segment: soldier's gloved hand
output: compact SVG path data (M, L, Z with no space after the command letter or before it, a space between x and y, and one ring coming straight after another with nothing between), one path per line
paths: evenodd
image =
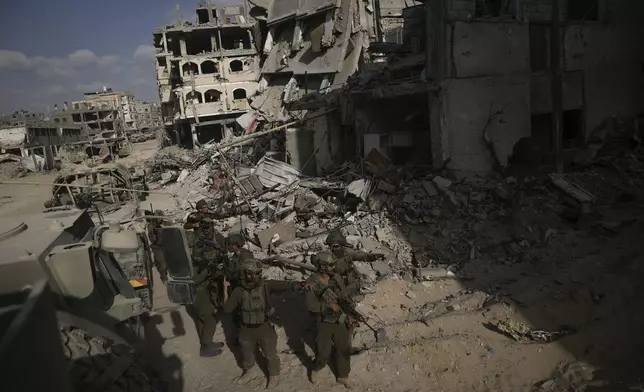
M216 269L219 271L223 271L224 269L224 264L222 263L220 263L216 265Z

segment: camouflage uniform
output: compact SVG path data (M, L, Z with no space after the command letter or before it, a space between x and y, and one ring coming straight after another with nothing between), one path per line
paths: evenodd
M261 265L258 260L251 258L244 261L241 268L242 276L239 286L235 288L224 305L224 311L229 313L234 311L239 314L241 325L239 336L241 346L243 374L237 382L244 383L251 379L250 369L255 366L255 350L258 345L266 358L269 380L269 385L274 382L280 371L280 362L276 352L277 336L274 326L270 322L269 318L275 312L269 301L271 292L291 290L296 290L300 287L299 283L276 281L264 281L261 277Z
M350 296L341 276L332 272L335 267L335 261L333 255L329 252L319 252L317 259L319 272L311 275L307 281L312 289L307 293L306 300L309 310L317 315L318 322L316 344L316 356L311 373L311 381L316 384L318 372L326 366L330 358L334 346L337 370L338 382L348 386L348 378L350 371L351 337L351 329L349 317L338 307L338 300L348 301Z
M195 271L194 281L196 285L196 294L194 302L189 306L194 318L202 349L202 355L211 357L203 352L216 353L212 355L218 355L221 351L216 351L213 347L213 339L216 329L217 321L215 317L215 311L221 304L220 298L223 288L223 269L222 265L223 257L222 251L216 247L214 222L207 214L198 211L190 214L184 227L195 231L195 243L192 249L192 258ZM203 210L203 204L201 200L197 205L198 209ZM224 344L216 343L216 347L220 348Z
M350 296L354 298L360 293L361 285L361 280L360 275L356 270L353 264L354 261L373 261L377 259L378 255L367 253L349 248L345 239L340 232L332 232L327 237L326 244L330 246L332 252L336 258L336 270L344 279L345 285Z

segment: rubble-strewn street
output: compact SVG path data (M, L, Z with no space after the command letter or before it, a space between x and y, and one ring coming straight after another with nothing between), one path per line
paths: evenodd
M89 15L84 7L42 5L38 13L19 2L7 8L8 37L29 18L35 39L0 48L0 69L6 77L0 117L0 360L7 390L203 392L262 390L286 391L443 392L520 392L644 391L644 278L644 39L644 2L621 0L382 0L251 0L234 4L206 1L148 6L134 2L116 17L109 8ZM34 377L13 381L26 366ZM62 39L47 39L56 30Z

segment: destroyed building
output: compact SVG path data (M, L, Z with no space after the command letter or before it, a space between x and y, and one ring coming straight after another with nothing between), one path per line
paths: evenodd
M194 23L181 21L177 24L158 28L154 33L154 45L157 49L156 58L157 79L165 128L176 143L190 147L203 144L212 140L219 141L233 130L235 119L249 109L248 99L257 92L260 62L258 49L261 39L256 21L249 16L245 5L231 5L220 7L207 3L200 3L196 10L196 19Z
M250 102L253 111L239 118L238 123L248 132L253 132L258 123L286 122L294 117L306 116L311 120L286 127L286 161L306 174L320 173L345 156L353 142L351 133L341 127L339 122L325 105L300 105L298 102L319 99L328 92L341 88L348 78L356 72L371 41L377 38L377 31L372 4L347 0L339 1L319 1L311 3L274 0L267 3L253 2L256 8L262 10L267 29L263 50L265 58L262 68L261 93Z
M442 2L428 2L428 17L432 22L427 34L433 39L428 56L428 75L441 87L430 105L431 151L436 166L450 159L449 169L479 171L491 170L496 159L500 165L507 165L509 157L524 144L528 146L514 155L523 156L536 149L537 159L546 159L555 149L551 84L551 35L553 24L552 4L559 4L562 92L561 96L563 115L561 144L564 152L581 146L604 121L613 117L635 117L644 111L644 75L641 70L644 59L644 41L639 38L643 36L644 4L625 0L552 1L548 0L524 0L513 2L447 0Z
M141 131L152 130L161 127L161 117L159 104L145 101L135 100L133 104L134 112L133 110L136 127L133 127L133 131Z
M120 134L135 126L133 105L134 101L134 95L125 91L113 91L109 88L103 87L103 91L85 93L83 100L73 101L70 110L73 122L77 125L86 125L89 129L89 133L90 137L94 137L106 131L110 131Z
M370 65L348 83L345 106L342 111L343 125L353 127L356 133L358 152L364 156L375 148L395 163L432 164L437 167L466 171L491 171L495 167L507 167L511 157L536 160L538 165L552 161L556 143L553 128L553 109L551 87L551 60L552 0L525 0L513 2L445 0L404 8L403 47L389 48L388 62ZM634 38L642 35L643 5L625 1L571 1L560 1L562 97L562 135L560 143L565 155L569 156L611 117L632 118L642 113L644 41ZM379 44L374 44L370 49L375 53ZM426 21L432 21L426 30Z
M27 160L29 164L33 163L34 170L50 169L54 167L54 159L58 156L60 148L66 145L81 142L88 137L80 125L71 124L63 125L52 122L43 122L36 123L31 123L20 126L8 126L0 128L0 154L10 154Z

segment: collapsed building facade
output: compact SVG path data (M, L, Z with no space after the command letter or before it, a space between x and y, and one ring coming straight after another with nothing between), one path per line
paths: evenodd
M250 12L258 21L262 37L248 35L261 47L262 63L258 86L246 113L236 112L237 125L247 134L283 123L285 145L277 148L286 152L285 161L306 174L321 174L337 163L368 155L374 149L394 164L430 165L458 171L489 171L523 158L538 164L553 162L556 149L569 158L608 118L635 118L644 111L644 75L640 70L644 59L644 41L637 39L643 34L644 5L623 0L559 1L558 21L553 23L553 0L522 0L511 2L484 0L445 0L421 3L337 1L297 2L254 0ZM180 37L173 50L185 56L173 57L167 41L176 38L166 31L155 34L163 58L177 72L187 70L189 86L184 75L175 87L159 85L164 102L166 126L188 130L197 128L199 110L210 111L211 107L184 97L196 88L198 67L189 64L209 54L187 54L185 40ZM561 105L553 92L551 35L555 24L560 30ZM561 118L561 132L554 132L554 118ZM170 84L170 68L158 70ZM211 32L212 49L219 42ZM186 27L189 31L198 29L199 25Z
M235 119L249 109L248 98L257 93L260 61L257 49L260 41L259 27L254 19L248 16L247 8L243 5L219 7L206 3L201 3L196 10L196 23L182 22L175 25L162 27L154 32L154 45L157 49L156 67L162 115L166 129L178 144L189 146L197 146L213 140L218 141L232 131Z
M67 145L80 142L88 137L81 126L73 124L63 125L52 122L44 122L30 123L19 126L8 126L0 128L0 154L10 154L17 157L26 158L28 164L33 163L33 170L53 169L54 165L54 161L59 153L59 149Z
M84 125L88 127L90 137L96 137L102 133L108 131L120 135L124 134L127 130L136 128L134 109L134 95L125 91L117 91L104 87L102 91L84 93L84 100L73 101L70 110L73 123L79 125Z

